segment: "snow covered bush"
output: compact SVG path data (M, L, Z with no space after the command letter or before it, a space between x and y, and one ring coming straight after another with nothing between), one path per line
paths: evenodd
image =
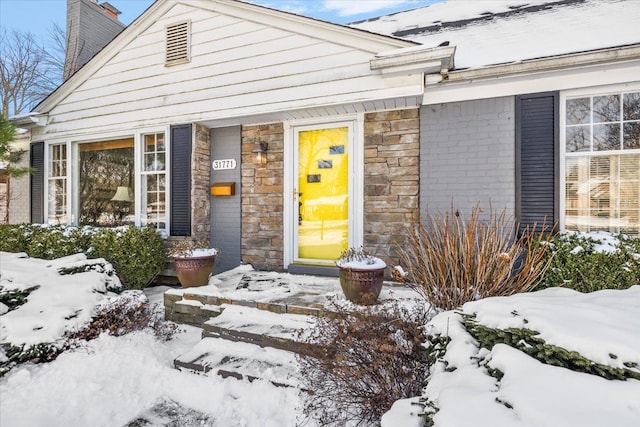
M152 282L165 267L165 250L163 240L155 229L129 226L116 228L76 227L64 226L24 225L0 225L0 251L11 252L25 252L31 257L51 260L78 253L83 253L89 258L104 258L113 265L123 285L129 289L142 289Z
M89 247L89 242L90 238L83 229L74 227L58 226L53 226L45 228L34 229L30 237L26 252L32 257L51 260L52 259L60 258L78 253L85 253Z
M503 210L500 214L490 211L486 220L481 218L482 211L478 204L472 210L470 216L466 219L452 208L443 214L431 215L427 210L425 218L415 222L414 227L408 238L408 244L400 249L401 259L408 272L406 279L432 306L445 310L453 309L469 301L492 296L506 296L530 290L549 264L549 259L545 256L550 246L542 243L549 239L545 226L531 228L518 233L516 221Z
M148 329L152 330L156 337L164 341L169 341L178 330L176 323L164 321L161 313L152 309L149 305L146 296L140 291L126 291L119 295L106 299L99 304L91 322L87 327L68 336L72 340L89 340L97 338L101 333L105 332L115 336L121 336L133 332Z
M640 284L640 239L628 237L621 235L615 236L605 232L594 232L589 234L573 233L562 234L554 237L551 242L551 251L546 255L550 260L550 266L546 271L537 285L536 289L561 286L573 289L582 292L591 292L603 289L626 289L634 285Z
M413 313L395 303L391 306L369 307L357 312L350 312L343 308L336 307L336 312L330 317L320 317L306 342L314 345L318 350L301 358L302 389L310 390L305 403L304 412L307 418L323 425L368 425L379 422L380 418L396 400L420 394L432 360L423 344L426 339L423 327L427 319L427 310L417 308Z

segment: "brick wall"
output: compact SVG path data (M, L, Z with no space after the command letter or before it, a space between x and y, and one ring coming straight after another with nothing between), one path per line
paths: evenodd
M242 182L242 261L251 264L256 268L262 269L283 270L283 163L284 135L282 123L242 126ZM256 164L252 150L261 142L266 142L268 146L267 164Z
M192 217L191 233L192 237L209 241L210 237L210 195L209 186L211 169L210 158L210 130L204 126L196 124L194 128L192 163L191 213Z
M26 223L30 222L30 175L27 174L17 178L12 176L10 183L9 198L9 223L13 224ZM18 167L29 167L30 133L18 134L12 145L15 149L26 150L17 166Z
M421 195L420 206L422 211L428 208L431 213L450 210L453 201L454 208L466 213L479 202L487 213L490 202L494 211L500 211L506 207L509 214L513 214L515 206L515 101L513 97L503 97L490 99L423 106L421 112Z
M420 120L418 109L408 109L365 114L364 138L364 245L367 250L384 259L389 266L398 264L398 248L404 244L409 226L417 213L419 205L419 139Z

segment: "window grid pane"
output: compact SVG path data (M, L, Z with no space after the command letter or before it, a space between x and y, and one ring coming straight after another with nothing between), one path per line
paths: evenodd
M65 144L50 145L49 152L48 193L47 208L47 222L53 224L67 224L67 148Z
M150 226L160 229L166 228L166 207L165 198L166 194L165 185L165 169L166 165L165 158L166 153L165 148L164 133L144 135L144 147L142 181L142 189L143 199L141 217L141 225Z

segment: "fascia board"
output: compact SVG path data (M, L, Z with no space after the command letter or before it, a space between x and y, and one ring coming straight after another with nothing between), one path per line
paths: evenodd
M195 7L275 27L290 32L297 33L342 45L357 48L374 53L386 48L390 49L408 47L419 45L419 43L386 35L379 34L363 30L282 11L237 0L176 0L177 2L191 7Z
M458 82L482 79L508 76L518 74L526 74L550 71L595 65L606 63L620 62L634 60L640 58L640 44L636 44L629 46L612 48L591 52L586 52L562 55L553 57L529 60L512 63L489 66L474 69L457 71L450 71L447 80L443 81L443 85L449 82Z

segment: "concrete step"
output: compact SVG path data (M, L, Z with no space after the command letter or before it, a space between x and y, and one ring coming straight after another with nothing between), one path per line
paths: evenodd
M301 342L307 332L315 323L318 317L309 315L291 314L280 314L255 308L233 305L223 305L219 315L210 319L203 324L203 337L222 338L231 341L248 343L301 354L312 354L316 347L307 343Z
M204 338L190 350L174 360L174 366L179 369L185 369L208 374L212 372L223 377L230 377L252 381L256 379L261 379L269 381L278 386L298 387L299 367L295 354L288 351L272 348L265 348L258 345L244 342L236 342L221 338Z

